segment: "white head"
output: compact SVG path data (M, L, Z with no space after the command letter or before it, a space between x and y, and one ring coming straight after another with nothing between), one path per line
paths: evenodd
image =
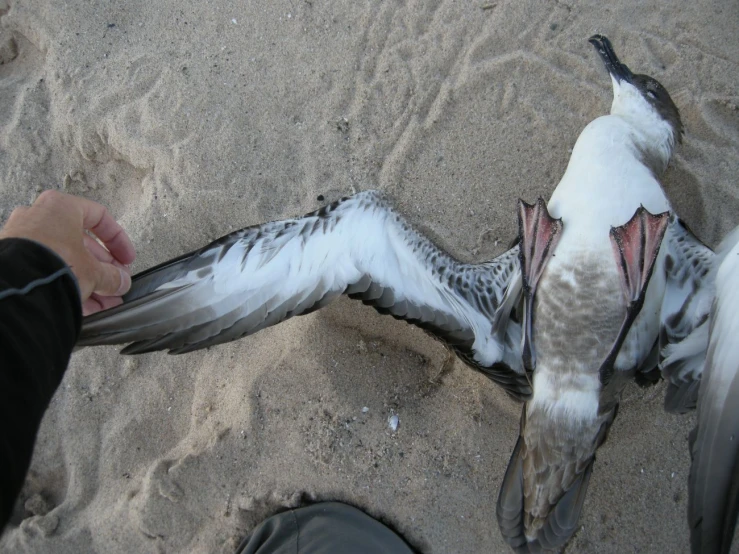
M647 75L633 74L625 64L621 63L613 50L611 43L605 36L595 35L588 40L595 46L609 73L613 84L614 99L611 108L611 114L621 117L629 122L639 136L635 142L641 153L646 164L650 166L655 173L660 174L665 170L670 158L676 142L680 142L683 129L679 111L666 90L657 80Z

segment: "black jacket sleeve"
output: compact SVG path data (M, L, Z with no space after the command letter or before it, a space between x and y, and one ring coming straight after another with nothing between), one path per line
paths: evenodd
M38 243L22 239L0 239L0 534L8 520L28 469L37 432L43 415L65 371L74 345L78 337L82 319L80 298L76 280L71 271L55 253Z

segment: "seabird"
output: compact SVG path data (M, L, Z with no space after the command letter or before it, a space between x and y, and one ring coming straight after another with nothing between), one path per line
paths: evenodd
M161 350L179 354L237 339L289 318L316 310L343 293L383 312L421 327L448 345L465 363L487 375L513 397L526 402L522 413L521 432L502 485L496 510L504 539L519 552L561 548L575 531L597 449L603 442L615 416L623 385L637 373L655 371L661 349L688 336L699 322L694 302L714 255L694 237L675 215L657 179L665 169L682 131L679 113L665 89L654 78L633 74L619 61L605 36L591 37L612 78L614 97L611 113L590 123L578 139L566 172L548 204L519 202L519 243L492 261L475 264L461 263L411 227L379 192L368 191L344 198L304 217L258 225L234 232L202 248L136 275L122 305L84 319L79 345L130 343L121 353L132 354Z
M679 112L665 88L652 77L632 73L617 57L609 40L600 34L590 38L610 75L613 87L611 114L597 118L585 127L576 143L565 173L546 206L541 198L535 206L520 202L520 247L524 295L522 355L525 371L533 373L533 392L521 415L521 432L502 483L496 512L503 537L518 553L561 549L577 528L597 449L603 444L617 413L623 389L630 379L650 380L657 373L661 352L691 333L701 322L714 293L710 286L702 287L715 258L713 252L697 240L675 214L658 180L667 166L676 143L681 140L682 128ZM669 403L678 406L682 399L668 393Z
M739 511L739 349L735 343L739 334L739 287L736 276L739 272L739 226L717 247L715 259L703 290L716 288L709 317L702 317L699 325L681 341L666 348L662 369L675 398L685 399L675 407L670 403L666 406L673 411L684 411L697 405L697 424L690 437L690 446L692 461L688 484L688 520L691 536L691 549L694 554L729 553ZM702 316L706 313L704 302L699 312Z

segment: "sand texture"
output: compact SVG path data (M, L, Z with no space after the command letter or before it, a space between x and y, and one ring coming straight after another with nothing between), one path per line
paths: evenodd
M598 31L610 37L618 54L634 71L653 75L667 87L680 110L687 131L663 182L678 213L709 246L739 223L739 3L726 1L665 2L407 1L280 0L273 2L214 0L87 1L0 0L0 221L50 187L104 202L128 230L139 252L135 271L187 252L239 227L306 213L344 195L374 187L385 192L411 222L460 259L479 262L502 252L516 233L515 200L549 196L564 171L573 144L585 124L610 109L610 81L587 37ZM422 551L435 554L507 552L494 516L498 489L518 432L520 408L493 384L458 361L444 372L445 348L419 330L343 297L327 308L229 344L182 356L154 354L127 359L111 346L77 351L41 427L31 470L13 521L0 540L0 551L44 553L229 552L255 524L281 507L298 505L304 498L346 500L389 522ZM566 552L688 552L687 504L688 435L695 419L663 413L664 384L646 390L629 385L607 444L599 451L578 532ZM389 415L400 417L395 433L387 424Z

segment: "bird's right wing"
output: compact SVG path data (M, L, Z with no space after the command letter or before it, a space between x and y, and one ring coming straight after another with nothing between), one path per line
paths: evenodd
M304 217L250 227L224 237L200 250L168 262L135 276L122 305L84 319L79 345L131 343L122 352L132 354L166 349L173 353L183 353L240 338L293 316L311 312L343 293L432 332L480 368L495 366L503 381L526 382L517 351L521 328L509 318L520 297L520 277L517 246L484 265L460 263L412 228L377 191L368 191L338 201Z
M739 336L739 235L738 227L717 250L717 257L723 259L716 276L716 295L710 317L708 344L700 385L698 400L698 424L691 437L692 462L689 479L689 522L693 553L729 553L739 510L739 348L736 341Z

